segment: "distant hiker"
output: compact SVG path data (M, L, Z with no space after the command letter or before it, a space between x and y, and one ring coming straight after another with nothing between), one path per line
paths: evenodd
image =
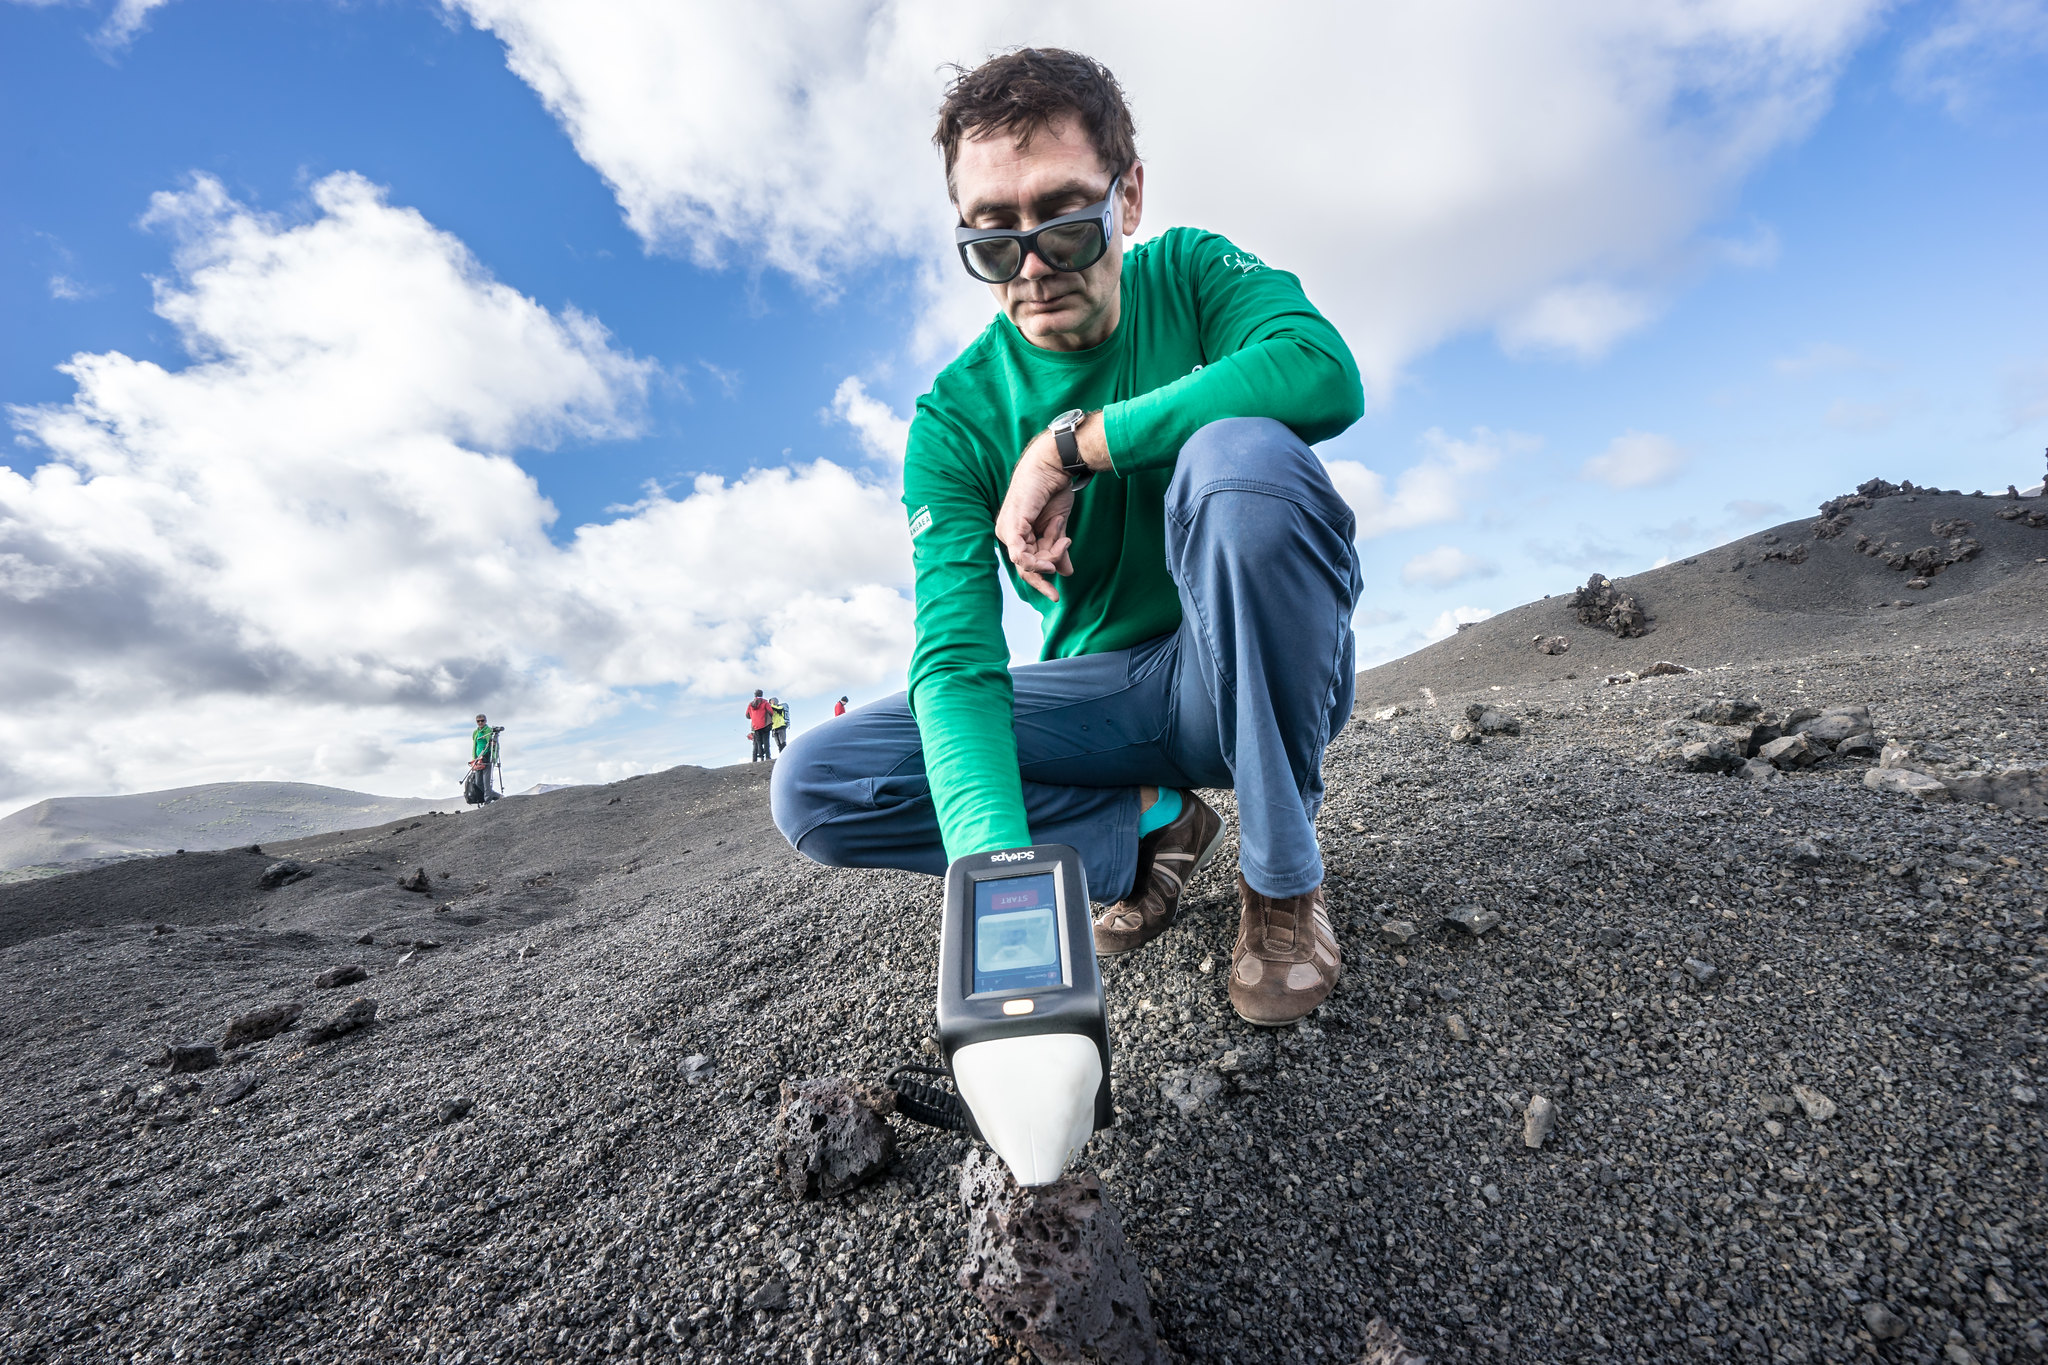
M833 714L835 718L842 716L846 713L849 699L845 696L841 696L835 705Z
M488 725L486 715L479 713L475 718L475 729L472 735L472 757L469 763L469 772L464 783L464 796L467 803L474 805L496 800L502 794L493 787L492 768L500 762L499 737L503 728Z
M1173 925L1185 884L1222 843L1224 822L1192 789L1236 789L1241 917L1227 977L1230 1003L1248 1022L1277 1027L1305 1016L1329 995L1341 971L1316 833L1324 749L1350 715L1355 693L1352 613L1362 589L1354 516L1310 446L1345 431L1364 411L1360 373L1342 336L1308 301L1298 280L1216 234L1179 226L1124 249L1139 227L1147 183L1121 87L1099 62L1071 51L1022 48L959 75L945 94L937 129L962 265L994 295L998 315L916 403L902 474L917 603L907 691L801 736L772 779L777 826L799 851L822 863L944 873L951 857L1056 842L1080 850L1091 890L1111 902L1093 921L1100 953L1137 950ZM1042 618L1041 662L1012 667L987 545L993 534L1009 584Z
M771 705L758 688L746 710L752 744L751 762L769 761L769 728L771 717Z
M780 702L778 698L770 698L770 724L778 755L786 748L788 741L789 713L786 705Z

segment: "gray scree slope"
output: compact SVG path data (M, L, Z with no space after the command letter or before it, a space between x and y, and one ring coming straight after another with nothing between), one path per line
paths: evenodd
M1572 653L1473 659L1449 648L1366 675L1365 695L1415 708L1392 723L1354 722L1332 744L1322 828L1348 969L1332 1000L1303 1026L1269 1034L1232 1016L1222 980L1237 922L1229 858L1196 881L1184 921L1147 950L1107 962L1120 1122L1083 1154L1118 1207L1165 1339L1190 1360L1356 1361L1376 1313L1433 1360L2029 1360L2047 1344L2042 1108L2048 824L1975 805L1924 805L1864 788L1861 763L1826 763L1769 787L1641 765L1663 722L1716 695L1868 705L1880 731L2016 764L2048 763L2048 591L2048 530L1941 576L1924 603L1781 634L1674 571L1633 580L1659 630L1624 643L1551 619ZM1009 1361L1021 1354L960 1288L962 1139L902 1124L895 1167L847 1197L797 1204L775 1178L769 1129L782 1080L838 1073L873 1078L924 1044L930 1019L936 883L906 874L822 870L790 855L767 823L762 769L672 772L272 848L131 862L0 891L0 1025L12 1043L0 1114L0 1350L11 1360L656 1360ZM217 1042L231 1017L278 1002L306 1007L296 1027L175 1077L147 1063L164 1042ZM1452 746L1448 728L1475 699L1515 714L1522 733ZM1611 667L1671 657L1717 671L1603 688ZM375 1025L319 1046L305 1040L356 995L377 1001ZM1818 555L1719 580L1742 590L1827 569ZM1439 920L1465 904L1502 917L1477 938ZM266 893L258 879L283 854L314 872ZM323 992L313 975L352 962L369 980ZM1402 948L1378 933L1389 917L1418 926ZM1680 642L1761 640L1750 656ZM423 867L428 895L395 885Z

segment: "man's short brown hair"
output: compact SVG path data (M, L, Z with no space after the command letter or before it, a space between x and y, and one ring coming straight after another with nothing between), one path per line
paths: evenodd
M955 77L945 93L933 142L941 150L950 194L960 142L966 137L1008 132L1021 144L1066 113L1078 116L1102 164L1110 173L1123 173L1137 158L1134 123L1118 81L1104 65L1083 54L1057 48L1023 48L991 58L972 70L954 66Z

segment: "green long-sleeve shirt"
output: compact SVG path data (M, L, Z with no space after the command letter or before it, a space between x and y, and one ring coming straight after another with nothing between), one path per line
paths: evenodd
M1119 325L1110 339L1087 351L1058 353L1033 346L1001 313L918 402L905 453L904 503L910 518L917 604L909 693L948 857L1029 844L1012 719L1013 694L1002 624L994 521L1019 456L1055 415L1071 408L1101 409L1115 475L1099 475L1078 494L1071 529L1073 575L1059 580L1060 601L1044 599L1001 558L1015 591L1042 616L1042 659L1123 649L1177 628L1182 613L1164 558L1164 497L1181 445L1205 423L1235 416L1279 419L1309 443L1335 436L1361 416L1364 396L1355 364L1341 336L1309 303L1296 279L1212 234L1178 227L1132 248L1124 257Z
M478 726L473 733L473 760L492 757L494 732L486 726Z

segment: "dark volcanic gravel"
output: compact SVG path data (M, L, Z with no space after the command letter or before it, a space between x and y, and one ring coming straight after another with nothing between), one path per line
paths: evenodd
M1154 946L1107 963L1119 1121L1084 1153L1118 1211L1167 1344L1191 1360L1355 1362L1378 1315L1434 1360L2035 1360L2047 1345L2042 1085L2048 1068L2048 823L1975 805L1923 805L1861 785L1869 760L1831 760L1768 785L1641 764L1666 722L1719 695L1791 708L1865 703L1879 732L2005 763L2048 764L2048 639L2037 594L2024 632L2002 576L1979 596L1894 613L1767 659L1690 658L1712 671L1617 686L1515 672L1367 675L1367 695L1413 708L1387 723L1358 719L1331 748L1323 828L1347 972L1329 1003L1301 1027L1267 1033L1237 1021L1224 994L1236 913L1229 857L1196 881L1187 918ZM870 1080L929 1050L937 884L911 875L821 870L790 856L767 825L763 768L674 772L249 854L137 862L0 890L0 1026L12 1043L0 1117L0 1354L11 1360L1011 1360L1022 1352L961 1288L963 1140L897 1119L896 1164L844 1198L797 1201L774 1174L771 1126L786 1081L841 1074ZM151 1065L165 1044L219 1039L230 1020L281 1003L305 1007L298 1023L187 1075ZM1567 621L1572 653L1528 656L1561 675L1584 641L1669 657L1657 634L1622 642ZM318 1045L310 1032L358 993L378 1002L373 1025ZM1472 701L1517 718L1521 734L1449 742ZM344 992L315 991L319 971L361 960L371 979ZM1541 1147L1525 1146L1525 1117L1539 1095L1555 1108ZM264 892L263 870L288 854L313 875ZM1501 917L1477 938L1442 918L1467 905ZM1658 630L1677 638L1676 606L1641 588ZM420 866L435 889L424 898L394 884ZM398 963L415 939L446 945Z

